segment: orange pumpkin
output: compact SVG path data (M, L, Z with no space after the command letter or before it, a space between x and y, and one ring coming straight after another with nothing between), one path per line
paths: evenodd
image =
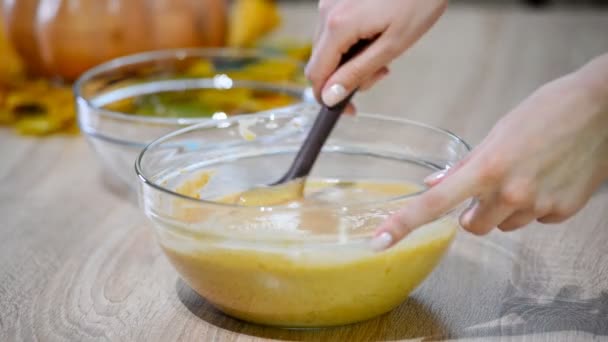
M228 5L227 0L3 0L3 13L8 37L25 63L29 72L36 75L72 80L78 77L85 70L97 64L122 55L163 48L222 46L226 38L226 32Z

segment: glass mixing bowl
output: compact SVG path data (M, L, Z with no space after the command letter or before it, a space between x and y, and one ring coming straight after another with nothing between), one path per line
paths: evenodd
M435 221L416 230L392 248L381 252L373 251L370 244L374 229L391 214L425 191L422 180L429 173L455 164L468 153L469 147L464 141L449 132L422 124L392 117L363 114L341 118L317 161L309 179L320 179L370 181L379 180L412 184L417 190L411 193L379 200L364 198L349 202L333 202L326 205L250 207L218 203L211 200L275 181L287 170L299 147L314 116L312 108L295 115L262 114L246 122L236 119L227 120L221 125L205 123L183 129L156 140L144 149L136 162L141 206L154 227L158 242L182 278L201 296L227 314L250 322L283 327L319 327L353 323L388 312L404 301L435 267L448 248L458 228L457 218L466 204L454 209Z
M106 169L121 186L127 184L135 187L136 182L132 170L133 164L140 151L151 141L165 134L190 125L202 122L224 120L235 111L242 115L259 112L273 108L291 107L314 102L314 98L306 87L300 62L281 56L275 56L252 50L210 49L179 49L143 53L116 59L103 64L84 73L74 86L79 126ZM138 116L128 112L136 110L128 106L138 102ZM212 102L213 107L205 108L205 102ZM242 108L235 108L236 104L242 104Z

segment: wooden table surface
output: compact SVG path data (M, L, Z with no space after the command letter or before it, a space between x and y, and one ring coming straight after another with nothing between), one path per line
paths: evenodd
M392 313L360 324L323 330L282 330L246 324L219 314L184 285L154 242L152 234L136 205L123 192L110 189L102 180L96 160L82 137L22 138L3 128L0 135L0 341L176 341L245 341L262 339L366 341L370 340L447 339L558 341L577 340L608 340L608 187L599 190L585 209L566 223L552 226L530 225L527 229L509 234L495 232L481 239L462 232L441 265L413 295ZM402 116L451 129L475 145L498 118L538 86L585 63L590 58L608 50L608 11L569 11L529 12L522 9L477 8L454 5L427 37L393 65L392 75L375 89L358 97L359 110ZM309 37L315 20L314 4L284 5L285 27L282 33Z

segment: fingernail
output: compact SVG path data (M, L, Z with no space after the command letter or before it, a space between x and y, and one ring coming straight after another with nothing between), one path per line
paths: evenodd
M340 84L333 84L322 93L322 100L326 106L331 107L338 103L346 97L346 89Z
M466 227L464 228L468 227L472 220L474 211L471 207L471 209L468 209L463 215L461 219L461 226Z
M379 235L373 238L370 243L371 247L374 251L381 251L385 249L390 246L393 241L393 239L392 235L388 232L384 232Z
M448 170L446 169L445 169L433 173L424 178L424 183L428 184L432 184L440 180L446 176Z

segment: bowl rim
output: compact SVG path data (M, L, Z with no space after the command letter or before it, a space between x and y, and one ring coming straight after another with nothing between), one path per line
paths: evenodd
M216 128L217 122L204 122L199 124L189 126L175 131L158 138L146 145L146 147L140 151L134 166L137 177L141 186L148 186L156 190L179 199L211 207L230 208L243 210L264 211L280 210L282 212L297 211L301 211L303 208L293 208L285 205L267 206L245 206L236 204L222 203L188 196L178 193L159 184L146 176L141 164L144 157L149 150L171 139L184 134L203 129ZM393 116L378 114L358 113L355 117L394 122L418 127L436 132L442 134L455 141L464 147L466 153L471 153L471 146L463 139L451 131L413 120ZM340 209L345 207L350 208L354 208L393 202L400 201L417 196L427 191L429 188L424 188L419 191L405 195L393 197L379 201L364 201L348 205L332 204L328 204L317 206L309 206L305 209L331 208ZM228 122L233 123L243 119L242 117L228 118ZM258 117L266 115L275 115L271 112L263 112L258 114ZM450 214L455 208L441 215L438 219ZM293 117L292 113L281 113L286 117ZM139 195L142 196L143 192L138 190Z
M92 110L96 116L101 116L128 121L147 124L158 124L175 125L196 124L209 121L209 118L176 118L148 117L133 115L101 108L94 105L88 97L83 96L82 90L89 81L100 74L121 67L133 65L140 63L166 59L183 60L190 57L234 57L239 56L246 57L250 56L252 57L269 58L280 60L292 61L302 67L303 63L298 60L282 54L265 51L259 49L237 48L176 48L174 49L163 49L137 53L115 58L100 64L87 70L74 82L72 89L77 109L80 101L83 101L88 110ZM280 84L280 87L284 87L294 91L306 92L308 88L294 84ZM272 82L255 82L261 84L272 85ZM79 109L76 114L80 117Z

